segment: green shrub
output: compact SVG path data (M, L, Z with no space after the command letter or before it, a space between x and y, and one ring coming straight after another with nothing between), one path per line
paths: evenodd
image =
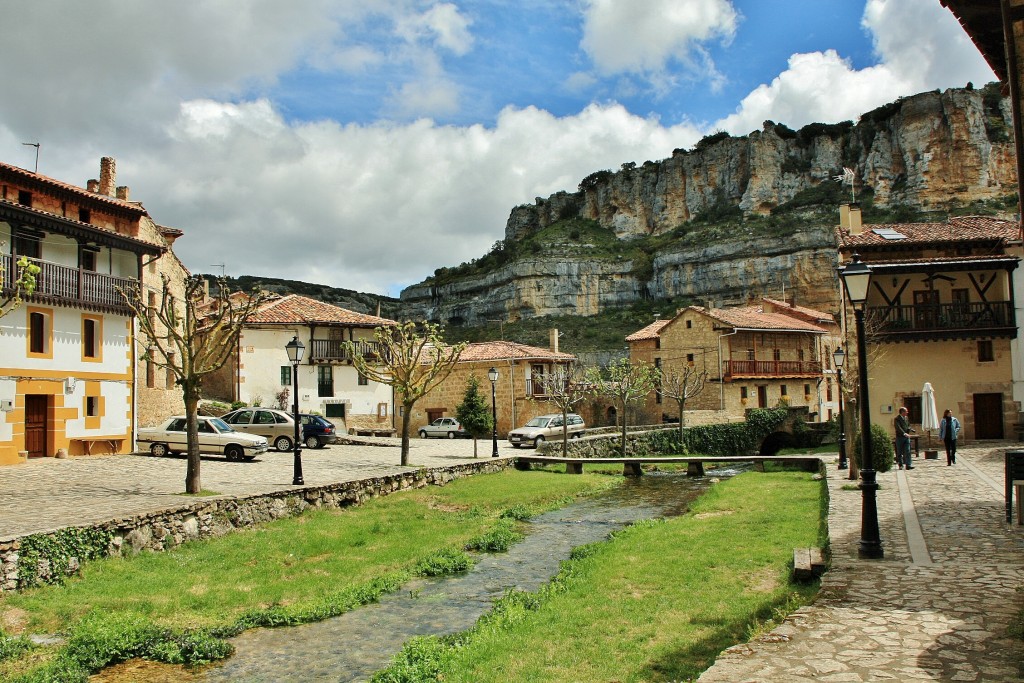
M873 464L875 470L879 472L886 472L892 469L894 462L894 451L891 437L884 428L876 424L871 424L871 444ZM855 439L854 454L858 467L862 467L862 440L858 434Z
M108 529L88 528L72 528L63 529L47 534L35 534L22 539L18 562L19 588L33 587L45 583L58 585L63 583L70 573L71 559L75 558L80 563L105 556L113 537L113 531ZM45 575L41 572L41 565L49 565L49 573Z
M29 639L22 636L8 636L0 629L0 662L10 659L14 659L35 647Z
M425 576L444 576L468 570L473 564L472 559L464 552L455 548L444 548L422 559L415 568L416 573Z
M509 519L501 519L494 527L483 534L469 541L466 546L467 550L474 550L482 552L507 552L511 546L523 538L523 534L517 529L513 520Z

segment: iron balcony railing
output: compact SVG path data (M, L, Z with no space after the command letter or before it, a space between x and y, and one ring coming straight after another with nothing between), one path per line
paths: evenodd
M137 288L138 282L136 278L119 277L36 259L28 259L31 263L39 267L40 271L36 276L35 290L32 295L32 300L53 303L67 303L108 309L119 312L130 313L130 308L121 292L131 295ZM19 270L10 254L0 254L0 264L3 268L2 287L4 291L11 291L19 276Z
M976 333L1003 329L1015 331L1016 325L1014 312L1010 302L974 302L970 303L957 303L875 307L868 307L866 319L870 333L886 335L898 335L911 333L940 331L947 332L958 331Z
M725 360L725 376L730 377L736 376L769 377L819 376L823 374L820 361L780 360Z
M334 340L312 339L311 344L310 361L347 361L352 360L352 355L347 348L344 340ZM369 360L376 359L381 345L377 342L364 341L354 341L355 350L357 354Z

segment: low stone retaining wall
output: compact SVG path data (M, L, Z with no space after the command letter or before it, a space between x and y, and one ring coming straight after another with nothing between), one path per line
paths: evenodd
M621 431L593 434L589 434L578 439L570 439L566 453L567 457L591 458L604 457L621 457ZM661 428L642 431L628 431L626 441L626 457L637 455L648 455L657 452L651 445L653 436L667 430L677 430L677 426L669 425ZM562 441L551 440L544 443L536 451L537 455L562 456Z
M200 499L181 506L74 528L86 530L91 529L110 534L110 541L106 549L106 556L128 555L144 551L165 551L188 541L220 536L241 528L296 515L312 508L340 508L361 503L366 500L404 490L446 484L453 480L475 474L499 472L512 464L510 459L477 462L440 468L433 468L369 479L242 497ZM26 537L0 541L0 592L14 591L24 587L19 576L19 552ZM74 575L80 566L80 558L72 556L50 557L39 559L34 570L40 582L51 583L60 578L59 574ZM56 539L60 531L42 535Z

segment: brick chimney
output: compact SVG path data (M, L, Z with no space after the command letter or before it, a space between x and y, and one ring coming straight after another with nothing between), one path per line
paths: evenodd
M556 327L549 330L549 342L550 350L554 353L559 353L559 333Z
M116 189L116 198L125 202L129 201L130 190L128 186L118 186Z
M861 210L859 204L852 203L840 205L840 227L848 230L849 234L853 235L860 234L863 230Z
M102 157L100 163L101 167L100 171L99 188L98 192L102 195L113 197L115 192L116 176L116 163L114 157Z
M99 180L95 179L91 179L87 181L87 190L92 193L98 193L99 185Z

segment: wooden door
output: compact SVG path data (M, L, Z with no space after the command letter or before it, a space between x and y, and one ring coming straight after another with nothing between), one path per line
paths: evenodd
M48 395L26 395L25 422L25 448L30 458L44 457L47 452L47 421Z
M758 398L758 408L767 408L768 406L767 386L757 386Z
M975 439L1004 439L1003 424L1003 396L999 392L989 394L973 394Z

